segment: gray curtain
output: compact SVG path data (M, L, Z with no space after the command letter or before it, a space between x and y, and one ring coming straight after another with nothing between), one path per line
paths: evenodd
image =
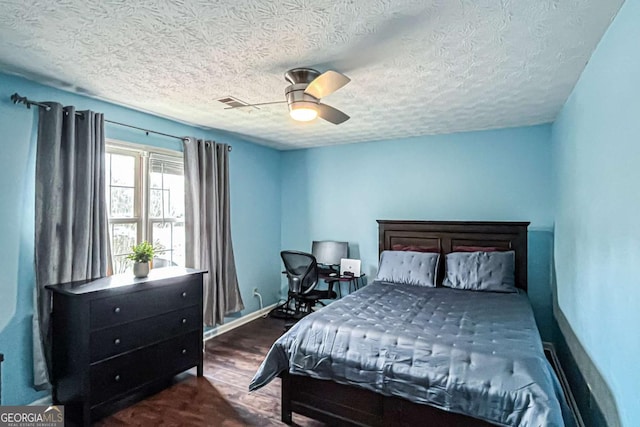
M51 297L44 287L51 284L104 277L109 270L109 247L107 209L105 193L105 154L104 119L102 114L86 111L77 116L74 107L63 107L56 103L48 103L49 111L40 108L37 142L36 169L35 232L35 256L36 280L33 333L34 341L34 381L36 388L45 388L48 384L48 375L50 340L50 323Z
M238 284L231 237L229 183L229 160L228 145L188 137L184 145L185 171L185 190L186 266L209 271L204 280L204 323L209 326L223 323L225 315L242 310L244 306Z

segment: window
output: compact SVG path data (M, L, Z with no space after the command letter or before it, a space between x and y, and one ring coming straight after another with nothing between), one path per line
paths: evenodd
M149 241L154 242L154 246L164 249L162 257L165 261L173 265L185 266L185 234L184 213L185 209L184 198L184 180L182 159L170 158L151 155L149 162L149 217L148 221Z
M106 150L106 190L109 218L109 227L114 273L121 273L131 269L131 262L125 258L130 252L132 246L142 241L152 242L157 251L153 261L156 268L173 265L185 265L184 192L183 162L181 153L162 152L136 148L134 146L109 143Z

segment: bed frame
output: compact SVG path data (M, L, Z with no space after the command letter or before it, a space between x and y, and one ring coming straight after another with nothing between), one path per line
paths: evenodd
M466 416L441 410L432 406L417 404L398 397L386 396L353 386L341 384L328 380L320 380L284 372L281 376L281 416L284 423L291 424L293 412L325 422L332 426L406 426L427 425L431 427L470 427L491 426L487 422ZM379 252L391 249L395 244L439 247L442 254L450 253L455 246L497 247L515 251L516 287L527 291L527 232L528 222L480 222L458 221L395 221L379 220ZM444 257L441 257L438 284L444 275Z

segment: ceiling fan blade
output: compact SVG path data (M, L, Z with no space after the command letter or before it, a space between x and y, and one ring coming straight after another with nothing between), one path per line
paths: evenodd
M322 118L327 121L337 125L347 121L350 117L346 114L339 110L333 107L329 106L325 104L319 103L318 106L318 116Z
M256 107L260 106L278 104L287 103L287 101L275 101L271 102L266 102L262 103L250 104L241 105L225 107L224 109L234 109L250 107Z
M319 99L326 97L351 81L347 76L332 70L323 73L312 81L307 87L304 92L307 94Z
M397 57L401 51L403 38L413 37L420 28L433 27L433 20L437 17L442 16L447 4L445 1L443 5L439 4L427 6L418 13L399 10L389 15L385 15L384 20L369 23L362 33L352 35L348 42L342 45L333 46L331 50L333 54L325 57L317 52L311 52L308 56L291 60L286 60L275 64L271 72L276 73L283 69L289 69L304 64L310 68L319 70L328 69L338 69L345 73L357 72L368 67L378 65L382 66Z

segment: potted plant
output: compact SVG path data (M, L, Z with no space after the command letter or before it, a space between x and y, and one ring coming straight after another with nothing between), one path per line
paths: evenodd
M140 278L147 277L149 273L149 263L153 258L155 251L154 247L148 241L144 241L139 244L132 247L132 253L127 255L127 259L128 259L134 262L133 269L135 277Z

